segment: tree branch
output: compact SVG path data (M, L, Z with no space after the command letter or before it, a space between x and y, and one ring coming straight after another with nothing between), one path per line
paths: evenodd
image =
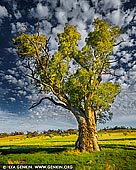
M119 59L119 58L115 59L112 59L114 60L106 62L104 63L110 63L108 64L114 63L120 60Z
M42 101L47 99L48 100L49 100L55 104L55 105L60 106L64 108L69 110L69 108L65 105L63 103L59 103L54 100L52 96L50 97L46 97L48 96L41 98L39 102L33 104L29 109L29 110L39 105L39 103L40 105Z
M31 68L30 64L30 60L27 60L28 64L26 64L22 63L23 67L25 67L25 68L30 70L31 72L32 77L34 78L35 72L34 74L34 70Z
M36 56L38 57L34 57L39 63L41 67L42 65L39 54L38 53L39 51L37 42L36 45L30 38L25 35L27 34L22 33L25 37L28 41L29 39L30 44L32 44L35 50Z
M110 70L106 70L101 74L109 74L113 76L119 76L117 75L114 73L113 74Z
M113 46L117 46L124 42L127 42L123 39L118 43L113 45Z

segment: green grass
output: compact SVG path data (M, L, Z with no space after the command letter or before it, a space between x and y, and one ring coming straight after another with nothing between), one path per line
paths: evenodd
M43 136L43 135L36 137L31 138L27 138L23 135L17 136L11 136L3 138L0 138L0 164L9 164L13 163L30 164L75 164L77 170L136 170L136 132L127 132L127 134L123 132L109 132L99 132L99 144L101 147L101 152L86 153L81 153L74 150L74 144L77 138L77 135L63 136L65 137L59 136L55 136L52 138Z

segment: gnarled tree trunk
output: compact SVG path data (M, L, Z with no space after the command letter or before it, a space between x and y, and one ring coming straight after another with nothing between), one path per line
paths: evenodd
M84 151L92 152L93 151L100 151L100 149L98 143L98 139L96 125L96 121L94 112L91 112L91 113L88 118L81 117L80 116L78 121L79 127L79 135L75 145L75 148L81 151L81 152Z

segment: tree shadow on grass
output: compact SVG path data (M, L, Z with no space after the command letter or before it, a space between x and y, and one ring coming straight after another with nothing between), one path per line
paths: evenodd
M14 145L10 146L12 145L8 146L10 145L6 146L0 146L0 149L1 155L12 154L21 154L23 153L28 154L28 153L32 154L40 152L55 153L61 152L65 151L74 147L74 145L70 144L72 145L62 145L64 146L60 145L62 146L49 147L33 145L31 146L32 145L26 146L27 145L23 146L16 146Z
M121 144L120 145L118 144L100 144L100 148L103 149L104 148L117 149L131 150L135 150L136 152L136 146L129 145L125 145Z

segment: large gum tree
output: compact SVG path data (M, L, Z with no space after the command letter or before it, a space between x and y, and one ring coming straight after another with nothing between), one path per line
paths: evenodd
M33 104L31 108L35 107L43 101L41 100L47 99L54 103L55 105L60 106L70 111L75 117L77 121L78 125L79 133L78 138L75 144L75 148L81 151L87 151L91 152L95 150L98 151L100 150L98 143L97 129L96 124L98 120L107 119L111 117L110 109L111 105L114 101L116 96L120 91L120 85L112 82L113 81L105 82L103 81L102 76L105 74L111 74L112 76L116 76L111 71L110 66L112 62L110 58L117 39L119 35L120 31L119 27L115 26L110 26L108 23L96 18L93 23L94 27L94 31L90 32L86 38L84 46L80 51L78 47L78 42L81 36L77 30L76 26L70 25L66 25L63 33L58 33L58 50L52 55L51 55L48 47L49 43L49 39L46 38L46 36L39 33L33 34L28 33L23 33L19 36L12 40L17 49L18 54L21 59L23 66L29 70L29 77L33 80L32 82L37 89L45 93L45 97L41 99L38 103ZM53 93L52 97L47 96L48 93Z

